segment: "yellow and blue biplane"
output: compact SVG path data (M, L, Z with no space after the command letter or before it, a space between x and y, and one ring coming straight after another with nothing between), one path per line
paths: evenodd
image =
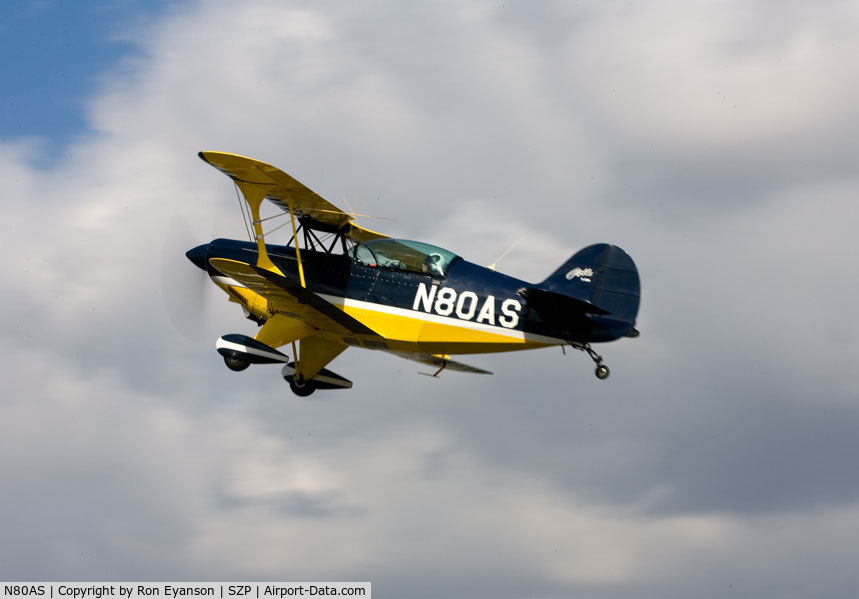
M354 215L338 209L289 175L268 164L239 155L217 152L200 152L199 157L232 179L245 199L242 205L252 241L217 239L189 250L185 255L243 308L245 316L260 326L254 337L230 333L219 338L215 346L229 368L238 372L253 364L282 364L282 374L295 394L306 397L318 389L351 388L352 382L325 367L349 346L380 350L432 366L436 377L445 369L486 375L490 372L452 360L451 355L497 352L566 345L587 353L596 365L595 376L605 380L610 371L590 344L638 336L635 323L641 297L638 272L630 256L616 245L598 244L581 249L541 283L531 284L470 262L452 252L427 243L391 238L355 224ZM269 200L289 217L292 236L286 245L266 244L263 224L276 217L261 218L262 201ZM294 361L278 349L290 345Z

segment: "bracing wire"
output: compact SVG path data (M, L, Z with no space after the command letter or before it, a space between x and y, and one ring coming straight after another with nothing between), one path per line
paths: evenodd
M235 185L236 193L249 241L254 242L254 237L250 227L258 223L261 223L278 218L289 216L289 212L285 212L264 218L254 222L250 214L250 210L242 200L241 194L237 184ZM311 232L316 241L324 248L331 239L337 240L338 236L332 233L324 233L320 238ZM263 238L290 224L290 220L275 227L267 232L263 232ZM338 210L321 210L321 212L345 214ZM350 213L344 213L353 216L363 216L371 218L376 218L369 215ZM393 219L384 219L387 220L395 220Z
M290 224L289 220L272 229L264 234L264 236L269 235L282 228ZM268 219L264 219L262 220L266 220Z
M239 203L243 218L243 221L245 225L247 234L248 234L249 241L253 242L253 237L250 230L249 226L250 216L246 212L245 206L240 194L238 186L234 184L238 201Z

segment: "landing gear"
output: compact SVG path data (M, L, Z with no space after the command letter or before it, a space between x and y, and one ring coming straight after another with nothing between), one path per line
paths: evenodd
M312 378L307 380L297 375L294 361L284 365L281 371L283 378L288 382L293 393L301 397L306 397L318 390L347 389L352 387L352 382L339 375L324 368L320 369Z
M608 378L610 371L608 367L603 362L603 358L593 350L589 343L572 342L571 346L578 350L585 351L594 362L596 364L595 373L596 377L601 380Z
M241 358L237 356L236 352L232 352L232 355L224 355L224 361L226 365L230 370L235 371L242 371L246 369L250 366L250 362Z
M310 381L297 382L294 376L287 379L291 389L295 394L301 397L306 397L312 394L316 389L316 385L312 380Z

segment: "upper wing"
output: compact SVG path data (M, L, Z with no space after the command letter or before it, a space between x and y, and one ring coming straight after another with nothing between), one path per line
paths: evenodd
M225 174L235 181L271 185L275 186L267 193L267 198L281 209L288 212L290 200L294 211L297 215L309 217L315 221L340 229L344 229L347 236L359 243L372 239L383 238L387 236L356 225L351 215L339 209L286 173L271 165L254 159L230 153L206 151L199 153L199 157Z
M381 338L377 333L316 294L285 277L259 267L235 260L220 258L213 258L209 261L217 270L239 282L268 300L274 312L280 313L296 318L317 329L347 336L359 335Z

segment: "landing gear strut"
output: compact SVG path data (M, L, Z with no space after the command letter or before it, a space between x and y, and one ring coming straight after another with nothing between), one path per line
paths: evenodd
M607 365L603 364L603 358L593 350L589 343L572 342L571 346L578 350L585 351L594 362L596 364L595 373L596 377L601 380L608 378L610 371Z

